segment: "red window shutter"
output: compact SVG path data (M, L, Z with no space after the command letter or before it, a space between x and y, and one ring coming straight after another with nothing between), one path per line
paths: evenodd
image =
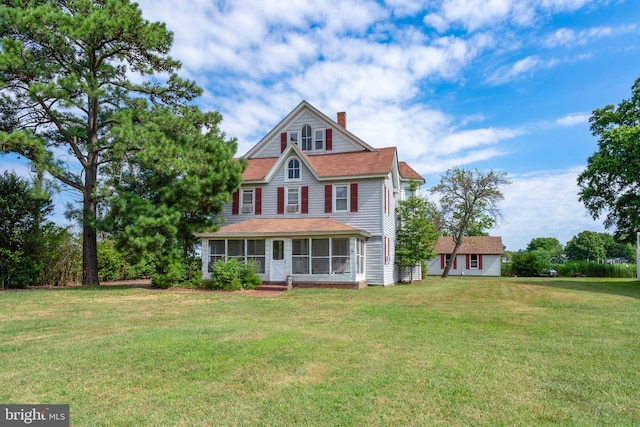
M304 214L308 214L308 205L309 187L307 186L302 186L301 197L301 202L302 204L301 209L301 213Z
M466 256L466 268L467 270L470 269L470 256L468 253Z
M328 184L330 185L325 185L325 213L331 213L332 211L332 185Z
M457 254L455 258L454 256L453 264L453 268L454 270L457 269Z
M358 184L356 183L351 183L350 188L350 211L353 212L358 212Z
M284 214L284 187L278 187L277 192L277 214Z
M482 255L478 255L478 267L481 271L483 268L482 259Z
M262 214L262 188L256 188L255 191L255 214L258 215Z
M287 145L287 134L288 133L285 132L281 133L280 141L281 143L281 152L282 152L286 149Z
M331 151L332 149L332 129L326 129L325 134L325 140L326 138L325 144L325 148L327 151Z
M441 254L441 260L440 264L441 264L440 268L443 269L445 268L446 262L445 263L446 259L446 255L445 254Z
M240 190L236 190L233 194L232 205L232 213L233 215L237 215L239 214L240 194Z
M385 184L384 189L384 196L383 200L384 208L384 214L387 215L387 188Z
M388 262L389 244L389 239L386 235L384 238L384 264L387 264Z

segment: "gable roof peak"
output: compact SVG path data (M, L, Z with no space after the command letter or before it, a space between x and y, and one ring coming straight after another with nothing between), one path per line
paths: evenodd
M337 117L336 121L330 118L307 101L303 100L292 110L270 131L247 152L244 157L249 158L256 156L271 141L275 140L280 133L284 132L288 125L292 122L305 111L307 111L318 119L318 121L323 122L327 128L331 128L335 132L341 133L345 138L355 145L366 151L375 151L375 148L368 144L346 129L346 113L340 112L339 116L344 114L343 118Z

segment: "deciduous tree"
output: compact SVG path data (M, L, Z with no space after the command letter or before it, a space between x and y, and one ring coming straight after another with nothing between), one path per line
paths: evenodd
M455 245L450 258L443 272L442 277L447 277L463 239L470 229L478 229L473 224L492 224L503 217L497 204L504 198L499 186L510 184L506 177L506 173L491 170L485 173L478 170L468 170L456 167L448 170L441 178L440 183L429 190L433 194L439 194L439 200L441 212L441 222L444 232L452 237Z
M594 110L590 119L592 134L598 138L598 151L587 159L587 168L578 176L579 197L595 220L605 215L604 226L615 230L614 234L617 239L624 242L633 242L640 227L640 158L640 78L633 84L631 98L620 102L617 106L609 105L603 108Z
M602 260L606 257L605 242L601 234L596 232L588 231L582 231L572 238L566 245L565 250L568 257L574 260L588 260L595 261Z
M397 265L403 268L408 268L410 272L410 280L413 281L413 267L435 256L434 248L438 237L438 232L434 224L429 220L431 212L433 208L428 200L414 194L405 200L399 202L396 212L398 217L399 223L397 230L397 236L395 252ZM417 187L413 187L413 194Z

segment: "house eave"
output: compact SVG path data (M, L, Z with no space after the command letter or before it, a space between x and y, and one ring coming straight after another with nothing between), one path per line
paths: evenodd
M344 231L311 231L289 232L257 232L251 233L233 232L229 233L219 232L210 232L194 233L195 236L201 238L243 238L258 237L263 238L286 237L297 237L332 236L360 236L368 239L372 234L364 230L352 231L346 230Z

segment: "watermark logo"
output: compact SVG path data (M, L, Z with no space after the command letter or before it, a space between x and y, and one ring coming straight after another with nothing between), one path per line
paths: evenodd
M69 427L69 405L60 404L50 405L39 404L35 405L30 405L15 404L11 405L0 405L0 427L26 426L45 427Z

